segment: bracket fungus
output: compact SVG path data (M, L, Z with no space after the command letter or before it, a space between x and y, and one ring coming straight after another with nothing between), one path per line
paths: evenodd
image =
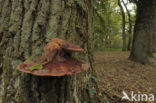
M70 43L64 40L62 40L58 38L54 38L48 43L42 56L34 60L30 61L26 61L22 63L17 66L17 69L22 72L28 73L39 76L61 76L73 74L79 73L84 71L88 69L90 64L79 61L71 57L69 56L71 55L67 55L69 51L73 52L71 51L83 52L83 49L76 45Z

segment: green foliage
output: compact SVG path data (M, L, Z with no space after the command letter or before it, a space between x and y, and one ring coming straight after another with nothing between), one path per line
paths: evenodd
M91 77L91 78L94 82L98 82L98 78L94 76Z
M35 70L41 70L43 67L42 63L38 64L35 64L28 69L32 71Z
M107 48L112 47L113 42L111 41L114 40L115 36L117 35L121 35L121 16L120 16L118 7L117 2L116 0L101 0L97 2L96 3L95 10L95 14L94 18L95 22L94 21L95 27L95 37L96 39L95 44L95 48Z
M110 100L106 100L105 103L111 103L111 101Z
M87 89L88 89L90 95L93 96L95 96L93 95L97 93L97 92L92 83L88 83L87 85Z
M26 61L32 61L34 58L31 56L26 56Z
M94 38L95 46L94 44L95 49L99 49L116 48L122 48L122 19L120 11L120 7L119 9L117 0L97 0L96 2L95 0L94 13L94 30L95 28ZM128 36L128 15L126 15L126 33ZM133 24L134 24L135 18L135 14L131 14Z

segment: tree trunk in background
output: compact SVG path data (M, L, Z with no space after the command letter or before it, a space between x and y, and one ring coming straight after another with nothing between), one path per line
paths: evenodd
M152 43L151 50L152 48L152 53L156 53L156 2L154 2L155 4L153 8L154 8L153 12L154 14L153 15L153 19L152 24L153 22L152 27Z
M153 35L153 40L152 45L153 43L152 52L156 53L156 35ZM156 28L156 27L155 26L155 28Z
M132 26L131 15L128 9L126 4L125 4L124 0L121 1L123 2L125 9L126 7L126 9L128 16L129 29L128 30L129 36L128 43L127 50L131 50L131 46L132 38Z
M137 61L141 63L143 63L143 64L148 62L148 56L152 56L152 49L155 44L152 43L153 39L153 36L156 36L156 28L155 30L156 26L156 1L154 0L139 0L137 4L137 10L136 21L134 29L134 33L133 44L130 58L135 61Z
M121 2L122 1L118 0L118 4L120 8L122 17L122 34L123 44L122 51L126 51L127 47L126 39L125 26L125 15L123 7L121 4Z
M0 3L0 67L1 71L0 86L0 103L96 103L96 84L94 74L93 58L92 53L92 46L91 41L93 33L92 16L93 18L92 9L92 0L36 0L1 0ZM16 70L16 66L20 63L24 61L26 58L31 56L35 58L41 55L45 46L48 41L54 37L58 37L69 41L79 45L84 48L85 52L83 53L74 53L72 56L90 63L90 67L88 71L76 75L72 75L59 77L43 77L35 76L23 73Z

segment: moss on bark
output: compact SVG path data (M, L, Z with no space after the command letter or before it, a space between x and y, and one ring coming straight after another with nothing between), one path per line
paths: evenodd
M2 69L3 69L1 78L2 82L0 85L1 89L0 91L1 103L86 103L96 103L96 92L90 92L92 91L96 91L96 83L92 81L91 76L95 75L93 61L92 50L92 46L91 41L93 33L93 27L92 23L93 19L92 8L92 0L79 0L82 2L77 2L74 0L33 0L35 1L27 0L2 0L0 1L3 5L0 8L0 55L3 55L0 59L2 62ZM21 62L25 60L28 56L36 57L40 56L47 42L54 37L58 37L72 42L79 45L85 49L84 53L74 53L72 56L90 63L91 67L88 71L75 75L66 76L60 77L39 77L23 73L16 70L16 66ZM88 87L89 83L91 85Z

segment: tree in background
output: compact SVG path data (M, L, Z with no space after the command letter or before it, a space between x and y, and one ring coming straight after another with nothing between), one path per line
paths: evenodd
M132 40L132 22L131 18L132 20L130 12L127 7L127 3L124 2L124 0L122 0L122 2L126 10L126 12L128 15L128 35L129 33L128 39L127 50L131 50L131 46L132 42L131 44Z
M131 3L127 1L126 3L121 0L120 3L124 5L119 5L123 7L122 8L124 15L124 19L122 19L122 13L118 4L118 1L116 0L97 0L96 2L95 0L94 13L94 26L95 32L94 36L95 46L96 49L121 49L121 47L124 51L123 47L124 47L126 51L127 49L129 50L131 49L132 39L132 31L135 19L135 13L132 11L136 8L135 7L133 4L133 9L129 9L129 11L127 6ZM130 36L126 36L127 33ZM125 13L124 11L125 8Z
M125 29L126 21L124 9L122 5L120 0L118 0L118 5L119 5L122 17L122 36L123 44L122 51L126 51L127 49L127 43Z
M118 4L116 0L99 0L95 2L94 13L95 13L94 18L94 22L95 32L94 36L95 44L95 48L121 48L122 46L121 41L122 43L121 32L121 23L122 19L119 12Z
M154 54L156 51L156 35L153 35L153 39L152 44L153 44L152 51Z
M134 29L134 33L133 44L131 53L130 58L135 61L145 64L146 63L148 63L148 57L151 56L152 56L153 50L153 48L156 44L154 43L155 39L154 38L156 35L156 5L156 1L154 0L139 0L137 3L137 13L135 25Z
M10 0L1 0L0 3L0 68L1 72L0 81L0 102L3 103L96 103L96 80L94 69L92 54L92 44L91 40L93 35L93 27L92 23L93 21L93 17L92 0L84 0L80 1L74 0ZM85 52L72 54L72 56L78 59L82 59L90 64L90 69L86 72L75 75L72 75L60 77L39 77L19 72L16 69L17 65L23 61L28 57L37 57L41 55L46 43L54 37L58 37L69 41L79 45L84 48Z

